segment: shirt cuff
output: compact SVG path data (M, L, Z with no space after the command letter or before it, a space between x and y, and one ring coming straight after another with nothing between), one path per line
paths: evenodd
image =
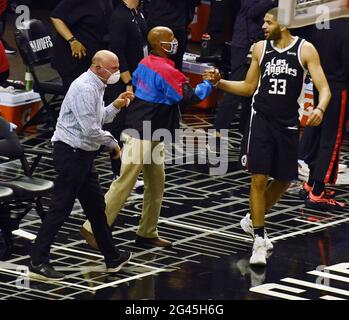
M118 108L114 107L113 103L112 103L108 105L107 108L107 112L111 114L111 115L115 117L121 110L122 109L116 109Z
M110 132L106 132L106 137L110 138L111 139L109 143L108 142L107 146L110 150L111 151L115 149L118 145L118 142L113 136Z

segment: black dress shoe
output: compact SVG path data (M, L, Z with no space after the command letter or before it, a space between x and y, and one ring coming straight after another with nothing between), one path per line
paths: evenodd
M106 263L107 269L107 273L111 273L112 274L117 272L120 271L121 268L130 261L132 257L132 253L128 251L121 251L120 249L120 256L118 259L110 261L111 262Z
M32 261L30 261L29 266L29 274L30 278L40 280L63 280L65 276L65 275L57 271L48 263L43 263L39 265L33 265Z
M170 241L160 238L161 237L149 238L142 237L138 235L136 237L135 243L139 245L153 247L171 247L172 245L172 243Z

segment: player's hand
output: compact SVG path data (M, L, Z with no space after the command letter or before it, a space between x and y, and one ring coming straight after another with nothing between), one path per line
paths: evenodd
M115 160L119 159L121 154L121 150L119 145L117 145L115 149L111 152L112 159Z
M79 59L79 60L86 56L86 49L84 45L80 42L77 40L75 40L70 43L73 58Z
M114 107L118 109L120 109L124 107L128 107L128 106L133 99L134 99L134 95L133 92L132 92L127 91L123 93L119 95L119 96L113 103Z
M221 78L221 77L220 73L218 69L207 69L203 74L203 79L209 81L215 86Z
M307 121L306 126L318 126L322 123L323 117L323 113L322 111L318 109L314 109Z

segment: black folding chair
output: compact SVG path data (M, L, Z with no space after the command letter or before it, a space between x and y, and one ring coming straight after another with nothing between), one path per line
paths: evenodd
M24 64L32 74L34 82L34 91L38 92L41 98L43 105L35 115L24 125L23 130L30 126L43 123L47 123L54 128L55 126L59 111L59 108L62 102L64 93L62 83L58 73L55 79L44 81L37 71L38 67L50 64L51 58L51 51L53 47L53 42L49 30L43 22L37 19L33 19L23 23L23 28L16 30L15 37L18 48ZM53 69L49 66L51 73Z
M11 237L11 232L19 228L20 222L26 214L34 208L42 220L45 214L42 203L42 197L48 194L53 188L54 184L52 181L32 176L43 156L52 156L50 151L34 149L23 149L16 133L8 121L0 116L0 157L3 164L12 161L19 160L21 164L21 169L15 177L5 178L1 174L0 185L0 199L1 203L0 212L0 227L5 229L8 237ZM34 155L34 160L29 163L24 153ZM4 194L1 200L1 193ZM9 190L13 190L11 194Z

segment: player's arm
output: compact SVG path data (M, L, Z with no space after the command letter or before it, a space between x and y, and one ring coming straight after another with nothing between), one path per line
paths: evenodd
M316 126L322 123L323 116L330 101L331 97L331 92L325 75L321 65L319 55L317 51L313 45L308 42L305 42L302 47L302 51L301 55L303 64L306 66L312 78L314 84L319 93L319 102L315 109L312 113L307 122L307 125L312 126Z
M216 86L220 89L227 92L237 95L242 96L250 96L254 93L257 88L260 76L260 65L259 65L262 54L264 47L263 40L254 45L251 64L244 81L234 81L222 80L224 79L219 80Z

